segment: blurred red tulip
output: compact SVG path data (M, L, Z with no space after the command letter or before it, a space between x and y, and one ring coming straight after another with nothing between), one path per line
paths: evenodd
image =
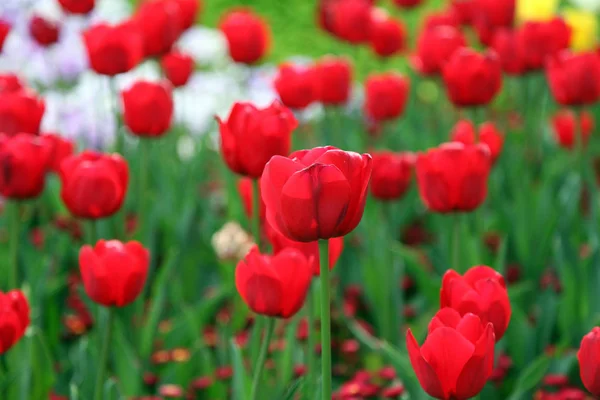
M309 263L301 252L295 249L286 249L273 256L264 255L259 252L257 247L254 247L243 260L238 263L235 273L235 285L240 295L249 308L256 313L272 317L288 318L296 314L303 305L312 279L312 270Z
M448 11L436 12L428 13L424 18L422 25L422 30L432 29L437 27L446 26L451 26L456 28L460 28L460 21L456 14L450 10Z
M600 97L600 55L594 52L574 54L567 50L565 50L551 57L547 63L546 69L546 73L550 88L554 97L559 104L575 106L588 105L597 102Z
M421 199L428 209L434 212L445 213L462 211L466 212L474 210L485 201L487 193L487 183L491 165L491 156L488 146L481 144L470 146L466 146L461 143L452 142L443 144L424 153L419 154L416 164L416 173L419 192Z
M370 187L372 196L382 201L395 200L401 198L408 189L411 183L416 156L411 153L395 153L387 151L382 152L375 152L371 153L373 158L373 168Z
M59 135L51 133L45 133L39 137L43 144L47 149L49 157L48 168L54 172L59 173L62 161L73 154L74 146L73 142Z
M268 26L264 20L249 9L237 9L226 14L220 24L220 29L226 37L228 44L230 57L236 62L247 64L253 64L260 60L270 48L270 31Z
M48 47L58 42L60 33L60 27L57 22L44 18L38 15L34 15L29 23L29 32L32 38L40 45L44 47Z
M351 232L359 223L363 215L367 189L372 169L372 161L370 155L343 151L329 146L294 152L289 158L278 156L273 157L267 164L261 179L261 192L267 208L267 220L272 227L293 241L308 242L342 236Z
M35 93L29 90L22 90L15 92L0 92L0 133L4 133L8 135L13 135L20 133L38 134L41 122L45 109L45 104L43 99L37 97Z
M143 137L159 137L167 133L171 125L174 107L170 84L167 82L158 82L138 81L128 89L121 94L123 103L123 116L125 124L132 134Z
M12 73L8 73L4 74L0 74L0 93L9 92L13 93L21 91L24 87L21 81L18 76Z
M345 0L332 3L330 11L332 16L332 32L339 38L353 44L363 43L369 40L372 4L369 0Z
M81 14L85 15L92 11L95 5L95 0L57 0L65 12L73 14Z
M180 36L184 29L183 22L183 16L181 8L177 0L150 0L143 3L133 17L133 21L137 24L142 36L144 47L144 53L146 57L159 57L170 51L174 43Z
M193 26L196 22L198 15L202 10L202 0L174 0L179 4L181 15L181 19L182 29L186 30Z
M381 57L388 57L398 53L404 49L406 38L405 28L400 22L393 19L384 12L376 9L372 14L370 32L370 41L371 47L376 54Z
M396 73L386 73L378 75L372 75L368 77L365 83L365 102L364 106L366 115L377 121L383 121L397 118L403 114L408 99L410 88L410 81L405 77Z
M94 247L87 245L82 247L79 253L79 266L85 290L90 299L99 304L109 307L123 307L134 301L142 291L146 281L150 259L149 251L138 242L134 241L123 243L117 240L104 241L100 239Z
M440 296L440 308L451 307L463 316L471 313L477 315L484 324L491 323L494 328L496 340L501 340L510 322L511 306L503 276L488 266L476 266L471 268L462 276L453 270L449 270L444 274Z
M259 109L250 103L235 103L226 121L217 118L220 127L221 149L225 161L233 172L256 179L260 177L267 162L275 155L287 155L290 151L292 131L297 127L298 122L291 111L276 101L266 108Z
M19 290L12 290L5 293L0 292L0 306L2 310L2 314L0 318L0 354L3 354L14 346L23 336L30 323L30 308L27 300L24 294Z
M476 0L451 0L451 9L453 13L458 19L460 24L465 25L471 24L473 20L473 16L475 12Z
M138 65L142 60L144 56L144 41L141 32L134 23L129 21L118 25L112 26L102 23L91 27L83 35L91 68L97 73L103 75L112 76L129 71Z
M478 135L476 135L475 127L471 121L467 120L460 120L454 127L451 133L451 140L455 142L459 142L465 145L473 145L478 142L487 145L490 151L491 158L493 163L497 160L503 148L504 138L492 122L487 122L480 125Z
M587 390L595 396L600 396L600 357L598 356L600 353L600 327L594 327L588 334L583 337L577 356L579 362L580 376L583 383Z
M429 323L427 339L421 348L409 328L407 333L406 344L411 363L419 381L425 392L436 399L449 400L465 400L476 396L483 388L493 370L495 341L493 328L490 323L485 324L475 315L468 313L462 317L455 310L448 308L441 308Z
M474 0L474 3L472 7L472 18L475 25L485 25L493 30L505 27L512 27L514 23L516 6L516 0Z
M115 154L111 155L99 153L92 151L85 151L67 158L61 163L60 176L62 184L61 197L66 206L73 215L81 218L96 219L107 217L112 215L120 209L126 194L129 176L127 162L119 155Z
M499 29L494 34L491 45L498 55L504 72L510 75L521 75L527 71L527 67L525 63L525 52L527 51L522 42L518 40L517 32L509 29Z
M283 104L293 109L304 109L313 102L317 100L318 95L317 76L317 72L315 68L311 66L304 66L294 65L285 63L279 66L278 73L274 81L274 86Z
M0 52L1 54L4 44L5 40L9 33L11 29L11 25L7 22L3 20L0 19Z
M457 49L466 46L466 40L460 31L455 27L446 25L423 29L417 41L417 51L415 55L412 59L413 67L419 72L424 75L432 75L440 73L444 65L450 58Z
M24 199L35 198L42 192L44 188L46 172L48 168L49 154L48 150L43 144L39 137L21 133L11 137L0 134L0 164L3 172L0 176L0 194L5 197L19 200Z
M594 128L594 123L593 116L589 113L584 111L579 114L579 116L571 110L563 110L555 114L552 120L553 129L556 141L561 146L567 149L573 149L577 141L576 139L576 135L580 137L581 143L582 145L586 145Z
M237 188L243 203L244 209L247 216L250 220L254 215L253 204L253 183L251 178L244 177L238 180ZM261 196L260 201L259 209L260 217L261 221L264 221L266 214L266 207Z
M316 63L314 70L316 86L317 99L325 105L337 105L346 103L350 97L352 81L352 67L349 61L344 58L339 57L325 56Z
M548 58L556 54L562 50L568 48L571 36L571 30L564 20L558 17L548 21L528 21L523 24L517 32L517 38L518 44L523 49L527 49L523 52L524 62L528 69L539 69L543 68Z
M393 1L398 7L407 8L413 8L420 5L423 1L424 0L393 0Z
M186 85L194 69L194 61L192 57L187 54L181 53L177 51L173 51L163 56L161 60L161 66L167 78L174 87L180 87Z

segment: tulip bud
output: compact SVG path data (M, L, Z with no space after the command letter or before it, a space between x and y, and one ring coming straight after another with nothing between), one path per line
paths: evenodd
M229 53L231 57L235 62L249 64L253 64L260 60L268 50L270 45L270 33L269 28L262 18L255 14L250 9L238 9L227 14L220 23L220 29L225 36L228 43Z

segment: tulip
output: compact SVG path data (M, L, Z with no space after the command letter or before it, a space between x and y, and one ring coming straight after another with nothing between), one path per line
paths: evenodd
M20 200L34 198L40 194L44 188L45 180L45 175L48 168L49 156L48 149L44 146L42 141L38 137L22 133L10 137L0 134L0 163L3 167L3 172L0 176L0 194L5 197L12 199Z
M350 96L352 80L352 68L350 63L344 58L337 58L329 56L325 56L317 62L314 71L316 86L316 98L325 105L337 105L346 103Z
M502 134L498 131L493 123L489 122L480 125L479 130L479 139L477 142L475 128L472 122L468 120L461 120L456 124L451 133L451 140L454 142L459 142L465 145L473 145L478 142L487 145L490 151L490 155L493 163L497 160L502 150L504 141Z
M486 266L475 266L470 269L462 276L453 270L449 270L444 274L440 296L440 308L449 307L455 310L462 316L472 313L478 316L484 324L491 323L494 329L496 340L501 340L509 324L511 313L511 307L504 279L501 274Z
M151 0L143 3L137 11L133 18L134 22L138 27L142 36L144 48L144 53L146 57L159 57L169 52L175 42L179 37L183 31L183 20L181 8L176 0Z
M142 60L144 56L144 43L142 35L136 24L130 22L126 22L121 24L113 26L101 23L92 27L85 32L83 36L89 59L91 68L97 73L103 75L112 76L129 71L138 65Z
M575 106L588 105L597 102L600 97L600 55L594 52L587 53L573 54L569 50L565 50L552 57L551 57L546 66L546 73L550 88L553 95L557 102L562 105Z
M23 90L15 92L0 92L0 132L9 135L13 135L20 133L38 134L41 122L45 109L45 104L43 99L36 97L36 94L28 90Z
M260 60L266 53L270 46L270 33L268 25L263 20L263 19L248 9L238 9L228 13L221 22L219 27L225 36L228 43L230 57L236 62L247 64L253 64Z
M569 149L573 149L577 141L582 145L586 145L593 130L594 126L594 121L592 115L584 111L579 114L579 116L570 110L564 110L557 113L552 119L553 130L557 143L564 148Z
M367 0L346 0L333 3L331 9L331 14L333 19L332 26L332 30L337 37L352 44L364 43L369 39L372 4Z
M490 323L485 324L475 315L468 313L461 317L454 309L442 308L434 317L429 324L427 337L424 344L420 348L410 329L407 331L406 343L411 363L419 381L425 392L436 399L449 400L465 400L476 396L483 388L493 370L495 341L493 328Z
M11 29L11 27L9 23L1 19L0 20L0 54L2 51L5 40L9 33Z
M454 142L445 144L418 155L416 166L416 174L420 197L429 210L440 213L463 212L472 211L482 204L487 194L487 182L491 166L491 156L488 146L481 144L470 146L466 146L461 143Z
M600 327L594 327L590 332L583 337L577 355L579 363L580 375L582 381L586 389L595 396L600 396L600 360L598 356L600 352Z
M307 67L297 66L287 63L279 66L278 73L274 81L274 86L283 104L293 109L303 109L318 99L317 75L316 70L312 67Z
M145 81L139 81L122 93L122 97L124 113L124 122L132 134L142 137L159 137L164 135L170 128L173 115L173 102L170 84L163 82L157 83Z
M3 354L13 347L23 336L30 323L30 308L27 300L23 293L19 290L12 290L5 293L0 292L0 306L3 311L0 320L0 354Z
M498 55L503 70L506 74L513 75L521 75L527 71L527 67L525 63L525 53L527 49L523 47L521 42L518 40L516 31L505 29L500 29L495 32L491 46Z
M474 10L474 14L473 16L475 24L482 24L490 27L494 30L498 28L506 27L510 27L513 25L515 17L516 0L475 0Z
M523 54L525 64L528 69L539 69L543 68L547 59L569 46L571 35L570 29L561 18L555 18L546 22L536 22L530 21L523 24L517 32L517 40L522 49L526 49Z
M12 93L21 91L24 87L23 84L17 75L10 73L5 74L0 74L0 93L8 92Z
M476 7L477 7L476 0L451 0L451 8L452 12L458 19L460 24L465 25L472 23L474 15L477 10Z
M415 69L424 75L434 75L440 73L444 64L448 61L454 52L459 48L466 46L466 40L460 31L454 26L440 26L424 29L419 36L417 43L417 53L412 59L412 63Z
M598 42L597 38L598 28L598 22L596 18L596 13L587 12L583 10L573 9L568 9L563 13L564 18L572 33L570 44L570 47L575 51L593 51L597 46Z
M62 161L73 154L74 148L73 142L56 134L46 133L39 137L43 144L47 149L49 157L48 168L54 172L59 173Z
M194 25L197 19L198 15L202 9L202 5L201 0L174 0L179 4L180 10L180 15L182 27L185 31Z
M426 15L422 24L422 31L432 29L443 26L449 26L457 28L460 28L460 20L456 14L450 10L449 11L435 12L430 13Z
M291 144L291 133L297 126L297 121L290 110L283 106L278 102L273 102L268 108L260 109L249 103L235 103L226 122L217 117L220 129L222 153L226 163L233 172L256 179L260 177L267 162L275 155L285 156L289 153Z
M502 72L500 62L496 53L492 51L481 54L469 48L461 48L452 55L448 62L443 68L443 77L449 99L457 106L464 107L486 105L499 93L502 85Z
M424 0L394 0L395 5L402 8L413 8L419 6L422 2Z
M97 219L111 216L120 209L126 194L129 176L127 163L119 154L110 155L89 151L84 152L67 158L61 163L60 176L62 184L61 195L63 201L71 213L78 217L90 219Z
M380 12L379 10L375 12L374 11L371 19L370 36L369 40L370 40L371 47L376 54L381 57L389 57L401 51L405 47L406 34L405 29L401 23L389 17L385 12Z
M187 54L184 54L176 51L172 51L164 56L161 61L161 66L167 78L174 87L180 87L185 85L188 81L194 69L194 61L192 57Z
M93 9L95 5L95 0L58 0L59 4L60 4L64 11L73 14L80 14L84 15L90 13Z
M371 194L376 198L383 201L395 200L401 198L406 192L411 184L414 166L416 158L412 153L395 153L384 151L385 152L372 153L373 159L373 169L371 181Z
M364 103L365 112L368 116L376 121L382 121L394 119L400 116L404 111L409 93L410 85L410 81L402 75L394 73L386 73L378 75L372 75L367 78L365 85L365 105Z
M60 26L55 22L37 15L34 15L29 23L29 32L31 36L39 45L44 47L48 47L58 42L60 33Z
M308 242L342 236L351 232L359 223L363 213L366 199L366 193L372 169L372 159L367 153L362 155L352 152L346 152L329 146L297 151L288 157L274 156L266 165L261 180L261 192L267 208L267 220L271 226L293 241Z

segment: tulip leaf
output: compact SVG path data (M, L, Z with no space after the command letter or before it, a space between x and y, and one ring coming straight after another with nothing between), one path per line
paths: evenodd
M233 370L233 400L246 400L250 391L250 386L251 382L244 365L242 355L240 349L232 339L230 345L232 358Z
M551 364L551 358L546 355L542 355L535 360L522 372L517 381L514 390L508 400L520 400L525 398L526 393L534 388L543 378Z

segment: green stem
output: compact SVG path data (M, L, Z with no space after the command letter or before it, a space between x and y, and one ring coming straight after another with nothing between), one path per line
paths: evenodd
M268 318L267 320L266 335L262 343L260 351L259 356L255 365L255 371L252 384L250 400L256 400L258 393L258 387L261 380L262 373L266 359L269 345L274 328L275 322L275 318Z
M252 196L252 232L256 244L260 250L261 246L260 215L260 198L259 179L253 179L252 184L253 193Z
M453 217L453 230L451 239L452 243L452 261L451 268L458 272L462 272L462 268L460 264L460 239L461 229L460 222L461 224L460 218L460 214L454 214Z
M108 360L108 356L110 345L112 329L112 325L114 316L114 311L110 308L106 308L107 312L106 325L102 345L100 356L100 361L98 367L95 389L94 400L103 400L103 391L105 375L107 367Z
M119 115L119 98L120 94L117 85L116 78L109 78L110 85L113 98L113 104L112 102L113 111L115 118L115 152L124 155L124 132L121 132L120 126Z
M316 293L314 289L314 285L311 284L308 295L306 307L307 307L308 321L308 342L306 351L308 366L308 376L306 394L303 398L310 399L314 396L317 379L317 361L315 351L317 339L316 337L315 324L316 317L315 312L315 299Z
M19 216L20 207L18 201L10 201L6 204L11 207L9 212L10 222L10 267L8 284L10 289L17 288L18 278L18 251L20 231L20 214Z
M329 250L329 244L328 240L319 240L320 263L326 267L321 269L320 273L321 279L321 340L322 362L322 400L330 400L332 395L331 372L331 332L330 309L330 286L328 262L329 258L328 254Z
M138 233L138 237L141 242L143 242L146 225L147 211L146 213L147 200L149 193L147 193L148 189L149 162L151 146L150 139L144 139L142 138L139 143L140 149L140 155L138 193L138 213L137 217L138 225L137 229Z

